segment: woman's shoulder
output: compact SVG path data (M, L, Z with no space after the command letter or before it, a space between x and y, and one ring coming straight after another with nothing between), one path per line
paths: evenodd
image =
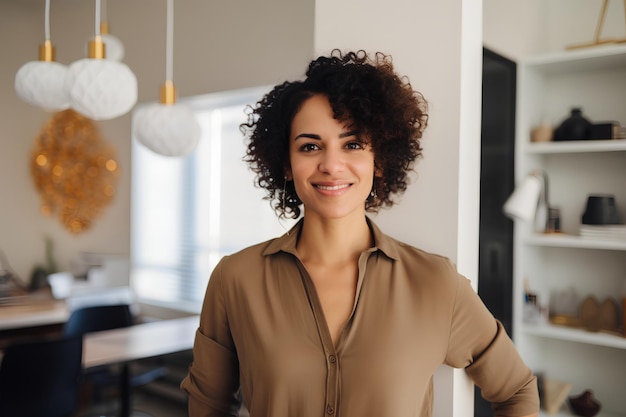
M274 243L278 238L273 238L268 240L246 247L235 252L224 256L222 259L221 264L226 263L229 267L241 266L243 267L251 264L255 265L262 262L265 253L268 247Z
M389 236L385 234L384 238L385 242L381 246L382 250L392 258L394 258L401 262L423 267L430 268L454 270L456 269L450 258L444 255L427 250Z

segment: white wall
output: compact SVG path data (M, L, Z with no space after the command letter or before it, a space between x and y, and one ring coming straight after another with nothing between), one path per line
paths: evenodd
M0 161L0 250L4 251L12 267L24 279L28 281L33 265L44 262L44 236L51 236L60 268L67 269L71 260L81 251L128 255L130 250L130 114L113 120L98 123L105 139L116 147L121 171L115 200L89 230L75 237L66 231L55 218L45 218L39 212L39 199L29 173L30 152L43 124L50 115L19 100L13 90L14 75L22 64L37 58L39 45L44 41L44 0L1 0L0 5ZM174 78L180 97L237 88L271 84L301 75L313 52L313 19L314 1L275 0L259 2L232 0L225 2L211 2L204 0L176 0L175 5L174 44ZM111 33L123 40L126 50L125 63L137 74L140 102L157 100L159 89L165 79L165 0L109 0L107 10ZM67 64L86 56L85 42L94 32L95 2L82 0L56 0L51 2L51 37L57 51L57 61Z

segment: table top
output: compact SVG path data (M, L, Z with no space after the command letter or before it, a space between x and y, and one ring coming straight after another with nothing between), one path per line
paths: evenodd
M159 356L191 349L195 338L195 333L199 325L199 315L176 319L162 320L139 324L129 327L93 333L85 336L83 348L83 364L85 368L118 363Z
M57 324L66 322L70 313L64 301L60 300L23 297L9 304L4 304L0 306L0 330L6 330Z

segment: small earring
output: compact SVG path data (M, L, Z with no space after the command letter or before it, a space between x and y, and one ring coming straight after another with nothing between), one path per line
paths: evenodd
M283 190L282 189L281 204L281 214L277 215L277 219L280 225L285 231L287 236L289 236L289 231L282 222L280 218L285 218L286 208L286 199L287 201L286 189L287 177L284 177Z

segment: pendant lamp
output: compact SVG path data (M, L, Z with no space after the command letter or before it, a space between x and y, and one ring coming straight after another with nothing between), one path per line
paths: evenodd
M167 28L166 51L166 83L161 87L160 102L146 105L136 110L133 122L133 133L138 142L157 154L176 157L187 155L195 149L201 136L201 128L195 116L187 106L176 102L176 89L172 80L173 18L173 0L167 0Z
M55 49L50 39L49 15L50 11L50 0L45 0L45 41L39 50L39 60L27 62L16 73L14 88L18 97L29 104L53 112L69 108L70 104L69 94L65 88L65 80L68 70L66 66L55 61Z
M89 43L88 58L76 61L69 66L66 82L66 86L70 95L72 108L87 117L94 120L106 120L121 116L131 110L137 100L137 80L130 68L121 62L105 59L105 47L100 30L100 0L96 0L96 34L94 40Z
M124 45L120 39L109 32L109 26L107 16L107 0L103 0L101 14L100 33L105 46L106 54L105 58L111 60L118 61L122 61L124 57L125 51ZM95 41L95 37L90 39L91 42ZM87 53L88 51L88 43L87 45Z

